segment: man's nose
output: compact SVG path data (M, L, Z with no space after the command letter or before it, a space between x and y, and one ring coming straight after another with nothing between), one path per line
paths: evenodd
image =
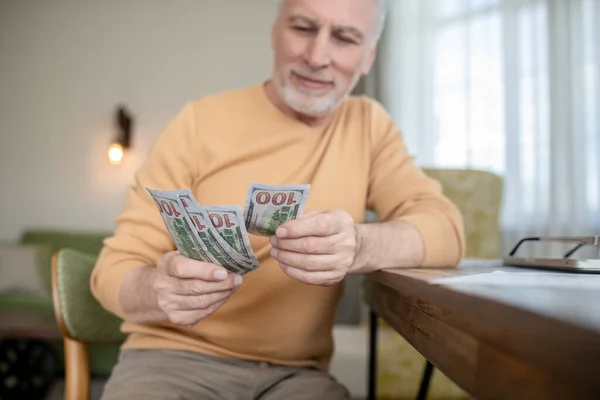
M306 58L306 62L311 68L316 69L320 69L329 66L332 57L331 52L332 50L330 45L330 41L328 35L323 32L314 37L309 46L307 50Z

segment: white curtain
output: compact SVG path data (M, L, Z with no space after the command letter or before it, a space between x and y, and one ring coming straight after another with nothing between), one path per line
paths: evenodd
M600 235L600 0L392 0L386 33L381 44L379 72L379 97L389 110L404 134L409 148L421 166L484 169L502 175L505 183L502 214L503 252L508 251L521 237L547 235ZM563 246L541 249L546 252L563 252ZM529 247L535 254L540 247Z

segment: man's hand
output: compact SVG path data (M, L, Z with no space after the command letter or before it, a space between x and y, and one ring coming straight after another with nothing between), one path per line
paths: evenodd
M291 277L308 284L319 285L333 285L343 280L353 265L359 247L359 241L354 221L346 211L318 211L308 213L302 218L286 222L280 226L270 240L273 247L271 254L279 263L284 272Z
M167 315L169 321L175 324L185 326L192 326L213 313L223 305L242 283L242 276L230 274L222 267L214 264L201 262L187 258L176 252L169 252L158 261L156 277L153 286L159 308Z

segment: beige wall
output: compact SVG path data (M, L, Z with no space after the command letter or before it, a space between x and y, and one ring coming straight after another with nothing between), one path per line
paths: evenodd
M125 200L125 191L157 134L185 103L209 93L257 83L269 76L271 64L269 28L276 9L275 0L250 1L246 0L118 0L96 1L64 0L39 1L27 0L0 0L0 240L13 240L27 227L111 230ZM124 102L135 116L134 148L122 165L115 166L108 163L106 152L113 135L112 120L116 105Z

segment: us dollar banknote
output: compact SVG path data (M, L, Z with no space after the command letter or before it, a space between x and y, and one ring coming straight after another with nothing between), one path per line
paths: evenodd
M203 206L188 206L185 210L194 224L200 238L208 250L217 260L219 264L231 270L236 270L235 273L243 274L255 269L258 264L236 252L220 235L217 231L211 224L210 220L206 211Z
M200 211L199 208L205 209L208 214L208 209L215 210L214 215L208 215L209 219L206 225L210 232L214 231L218 233L216 240L224 250L239 262L243 264L248 264L254 268L258 267L258 262L252 250L247 233L241 217L241 208L238 206L204 206L199 204L190 189L183 189L171 191L179 196L187 211L193 206L196 214L196 218L206 218L206 216L199 215ZM226 215L218 215L221 209L225 210L230 214ZM236 230L230 229L238 227Z
M244 221L242 209L238 206L204 206L212 225L223 239L238 253L242 255L246 258L252 260L254 264L259 265L250 243L247 230Z
M172 240L179 252L186 257L199 261L216 263L217 261L208 251L201 241L178 196L168 192L155 190L146 188L154 200L155 203Z
M281 224L301 216L310 190L310 185L267 185L251 182L249 186L244 213L244 220L248 232L261 236L271 236Z
M211 223L203 207L198 203L190 189L171 190L167 191L161 193L170 197L178 197L181 204L202 243L216 264L221 265L233 273L244 274L258 267L258 262L255 257L249 258L244 254L253 254L251 250L238 253L234 247L238 248L246 246L242 237L235 238L240 241L236 246L232 246L221 236L216 228Z

